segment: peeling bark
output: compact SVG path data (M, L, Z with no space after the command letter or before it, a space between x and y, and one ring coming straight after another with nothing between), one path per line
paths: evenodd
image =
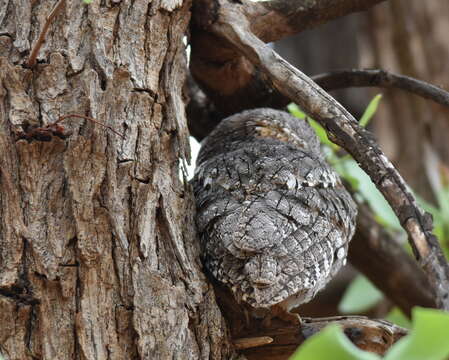
M24 67L55 2L7 1L0 8L0 185L0 352L7 359L228 359L232 354L225 323L215 301L214 292L202 273L199 261L191 188L179 176L179 165L189 158L188 134L181 91L186 71L185 47L182 41L190 19L190 2L181 0L104 2L95 1L88 6L79 1L67 1L51 22L45 41L37 54L37 64L31 68ZM81 119L66 119L62 125L68 136L65 140L54 136L47 141L19 139L18 134L31 126L44 126L69 113L90 116L127 135L125 140L102 127Z

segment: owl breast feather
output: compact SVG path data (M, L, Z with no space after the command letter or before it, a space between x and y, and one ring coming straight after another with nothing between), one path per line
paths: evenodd
M201 238L202 258L205 267L216 279L230 287L238 301L244 301L257 308L264 308L284 302L290 308L310 300L336 273L346 261L348 244L354 232L356 212L356 206L337 175L324 160L317 138L308 124L283 112L269 109L258 109L240 113L224 120L203 142L193 183L197 205L197 223Z

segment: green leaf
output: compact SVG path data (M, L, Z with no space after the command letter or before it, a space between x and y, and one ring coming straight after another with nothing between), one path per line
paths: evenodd
M304 119L306 118L306 114L294 103L290 103L287 107L288 111L294 116L300 119Z
M412 327L410 319L404 315L404 314L398 307L394 307L388 314L385 318L386 320L391 322L402 327L410 329Z
M359 122L360 126L365 127L368 125L369 121L370 121L377 110L380 101L382 97L382 94L377 94L370 102L366 109L365 110Z
M447 186L442 186L440 190L435 192L435 193L439 207L440 213L441 218L442 216L442 220L444 223L444 228L447 229L449 224L449 187ZM445 234L445 235L449 235L449 234Z
M325 130L319 123L314 120L310 118L307 118L308 121L312 128L313 128L321 143L327 145L333 149L335 151L339 150L339 146L330 141Z
M343 178L350 176L357 179L358 183L358 192L368 203L378 217L382 219L382 223L395 230L401 231L402 229L396 216L388 203L373 183L369 177L358 165L353 159L351 159L344 162L344 172L341 172L337 166L336 169Z
M433 309L414 308L412 312L413 316L413 330L405 337L392 346L383 359L386 360L445 360L449 355L449 342L447 341L449 324L449 314L445 312ZM297 350L290 360L325 360L329 359L348 360L381 360L379 356L359 349L352 344L337 325L330 325L319 333L306 340Z
M86 4L91 4L93 0L84 0L82 1Z
M335 144L333 143L328 139L327 134L323 127L317 122L306 115L296 104L292 103L290 103L287 107L288 111L294 116L300 119L307 119L312 128L313 128L321 143L330 146L333 150L337 150L340 148Z
M306 340L298 349L289 360L325 360L329 359L348 360L381 360L377 355L360 350L354 345L350 341L343 333L338 325L330 325L319 333Z
M383 299L383 295L364 275L358 275L351 283L347 289L338 307L339 311L344 314L355 313L360 313L369 310L381 300Z
M413 322L413 329L411 333L397 342L387 353L384 360L445 360L449 355L449 343L448 339L449 319L449 314L444 312L432 309L414 308L412 312Z

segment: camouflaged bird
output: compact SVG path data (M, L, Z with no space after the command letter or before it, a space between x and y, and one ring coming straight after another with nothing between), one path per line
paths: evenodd
M336 174L324 160L319 141L309 124L284 112L267 109L257 109L240 113L223 120L203 142L198 158L193 184L197 205L197 223L201 237L203 263L212 275L231 289L238 302L244 301L255 308L269 308L275 304L287 311L312 299L346 262L348 244L354 232L356 212L356 205Z

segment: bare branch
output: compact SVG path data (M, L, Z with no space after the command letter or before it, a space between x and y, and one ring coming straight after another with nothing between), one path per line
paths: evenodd
M446 91L432 84L407 76L395 74L382 70L375 69L371 70L359 70L354 69L350 70L344 70L331 72L317 75L312 77L315 82L324 89L328 91L342 88L353 87L372 87L395 88L401 89L411 93L436 102L442 105L449 107L449 93Z
M349 70L340 70L316 75L310 78L314 81L326 91L330 91L343 88L354 87L372 87L393 88L400 89L433 101L444 106L449 107L449 92L430 83L407 76L396 74L379 69L365 70L351 69ZM191 100L187 109L190 129L193 136L200 140L206 136L219 122L226 115L217 110L214 105L198 87L191 78L190 80L190 96ZM270 106L277 107L284 107L289 100L277 97L277 103L271 103Z
M345 15L356 12L364 11L386 0L320 0L316 1L294 0L270 0L272 1L255 2L246 2L244 11L249 22L251 31L264 42L270 42L275 41L287 36L292 35Z
M326 326L332 323L340 325L348 337L355 345L364 350L377 353L382 355L398 340L407 334L407 330L403 328L384 320L369 319L363 316L334 316L336 317L318 318L303 318L302 332L307 338L322 330ZM364 339L359 338L360 333Z
M449 268L437 239L432 233L432 217L422 211L400 175L365 129L361 128L351 114L308 77L292 66L259 39L251 33L249 23L236 4L223 0L217 0L207 13L215 15L204 23L206 28L227 41L267 76L278 91L295 102L326 129L330 139L347 150L360 164L390 204L409 236L409 241L416 257L427 276L435 291L438 307L449 311ZM212 4L205 1L202 5L207 6Z
M362 204L359 208L356 233L349 247L348 259L357 269L363 273L392 301L406 314L410 315L413 306L435 307L434 295L423 272L395 239L381 226L375 220L367 206Z

